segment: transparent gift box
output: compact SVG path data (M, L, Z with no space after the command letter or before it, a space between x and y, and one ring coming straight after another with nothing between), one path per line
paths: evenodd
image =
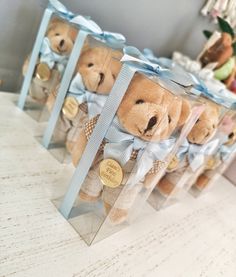
M68 220L85 241L89 244L96 242L118 231L135 220L144 206L149 206L147 199L163 174L171 158L176 152L196 121L204 110L205 105L198 100L199 92L193 88L192 80L188 75L177 74L162 68L158 65L146 61L141 55L137 55L137 49L127 47L124 52L126 53L121 60L124 63L103 109L100 115L95 116L85 123L80 132L71 154L73 163L76 168L65 197L53 201L60 211ZM135 57L128 55L127 52L132 53Z
M215 154L225 137L222 133L220 127L224 119L230 111L226 107L214 104L202 96L200 99L205 105L205 109L190 131L183 143L179 148L169 164L165 173L159 181L150 198L151 203L158 209L171 205L178 201L187 194L190 189L195 183L197 177L202 171L210 157Z
M68 11L66 7L56 0L50 0L48 5L44 12L32 51L25 60L22 68L22 72L24 77L19 99L18 106L23 109L34 119L41 122L45 121L49 118L50 112L47 106L48 97L53 93L60 82L63 76L78 33L77 29L68 22L76 15Z
M165 207L175 203L185 197L187 193L194 185L199 175L204 169L205 165L211 156L215 154L222 143L225 139L225 135L221 130L222 124L235 107L236 97L221 84L212 78L204 78L204 81L198 77L203 77L198 72L194 72L190 69L192 78L198 83L199 88L202 92L199 100L205 103L205 109L176 153L169 164L165 173L153 191L149 199L150 203L157 209ZM162 65L163 67L171 69L175 72L187 73L182 64L178 64L174 61L167 58L156 58L150 49L145 49L144 52L145 56L150 60L155 61ZM183 62L189 63L185 56L181 56Z
M227 112L220 122L218 129L218 137L222 137L218 145L218 146L212 154L207 157L204 164L199 171L195 174L190 191L193 196L197 197L209 191L228 167L232 161L235 157L236 149L236 110L232 110Z
M39 138L45 147L61 162L70 162L70 156L73 151L74 145L78 138L79 134L85 123L94 117L100 114L107 100L118 75L121 69L121 65L120 60L123 54L122 50L124 46L125 40L124 36L118 33L114 33L102 30L95 22L88 18L81 16L77 16L69 22L80 30L78 34L78 47L75 44L72 55L73 64L68 64L68 71L66 76L55 90L49 97L47 102L48 106L51 111L51 115L42 138ZM75 51L79 47L80 51Z

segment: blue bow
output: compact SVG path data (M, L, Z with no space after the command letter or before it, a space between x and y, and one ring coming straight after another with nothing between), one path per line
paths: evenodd
M161 66L170 70L176 74L178 74L187 75L190 80L191 85L187 85L177 80L175 81L180 85L182 85L190 92L197 95L201 95L200 94L208 91L207 87L203 81L193 74L188 72L172 60L167 58L162 57L158 58L156 57L151 49L145 48L143 51L144 56L150 61L156 63L157 63Z
M104 31L92 20L83 16L79 15L79 16L74 17L70 22L75 24L79 26L79 29L84 31L91 35L97 39L111 46L112 47L116 47L121 48L123 47L126 40L124 36L122 34L105 31Z
M75 77L73 79L69 88L69 93L68 91L67 96L71 96L75 97L78 101L79 104L86 103L87 103L88 109L88 114L90 119L101 113L106 101L108 97L108 95L103 95L91 92L85 89L82 78L80 74L81 73L77 73Z
M203 145L199 145L191 143L190 144L186 138L179 148L176 155L179 161L181 162L186 156L187 154L190 166L194 172L196 170L203 165L205 160L205 156L214 154L214 153L217 149L219 145L219 139L215 139Z
M62 73L63 73L66 66L68 60L68 56L58 54L53 51L52 50L50 46L50 42L48 38L46 37L45 37L42 43L40 51L40 62L45 63L47 64L50 69L52 69L57 62L57 64L58 70Z
M127 132L121 125L117 117L115 117L112 124L109 128L105 137L107 142L104 148L104 158L112 158L119 162L123 166L130 160L133 150L138 150L137 163L136 165L137 171L132 178L132 183L133 185L144 177L153 166L153 161L164 161L168 154L170 153L174 146L177 139L173 137L169 139L163 141L157 142L151 142L145 141Z
M163 67L171 70L175 70L177 69L185 73L186 75L186 71L183 70L182 67L178 66L174 61L168 58L162 57L156 57L151 49L147 48L144 48L143 51L143 55L150 61L154 63L156 63Z
M152 62L157 63L164 67L183 74L187 74L191 77L192 81L193 89L191 90L194 94L195 93L201 92L202 95L208 98L221 105L223 105L228 108L236 109L236 96L232 94L229 90L225 89L221 89L220 91L212 90L208 88L206 84L198 77L194 74L186 72L182 67L178 65L170 59L164 58L157 58L151 50L147 48L146 47L143 51L145 57ZM181 84L180 81L179 84ZM193 90L194 88L195 92Z
M60 1L56 0L49 0L48 8L59 15L61 17L68 20L72 19L75 15L66 8Z
M182 72L176 70L172 70L168 68L164 68L159 65L148 60L138 49L134 47L129 46L124 48L124 55L121 61L136 69L138 71L148 75L152 75L156 76L160 78L166 82L165 86L171 90L177 91L181 88L185 90L186 92L191 93L198 96L201 92L195 89L193 91L194 82L190 74L182 71Z
M188 154L189 164L193 171L197 170L199 167L203 165L205 160L205 156L212 155L213 155L215 151L216 151L219 144L219 139L215 139L203 145L190 144Z

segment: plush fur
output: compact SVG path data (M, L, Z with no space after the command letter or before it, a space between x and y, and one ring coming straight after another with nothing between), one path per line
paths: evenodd
M220 115L219 107L211 103L207 102L206 107L204 111L199 118L188 135L187 138L190 143L199 145L203 145L211 140L214 135L215 135L219 121ZM183 175L188 170L191 175L192 170L189 168L189 164L187 158L183 158L185 159L179 163L176 168L167 172L157 185L158 190L164 195L169 196L174 190L177 183Z
M190 106L187 101L172 95L169 91L140 74L136 74L131 82L125 95L117 111L117 116L120 123L127 132L145 141L159 142L163 140L168 139L175 129L185 123L189 116L190 112ZM103 186L99 180L98 172L99 164L103 157L102 150L98 152L94 162L93 167L91 168L87 179L81 189L80 196L83 200L90 201L96 201L101 195L104 202L105 209L113 223L117 224L123 222L126 218L129 210L142 186L148 186L157 173L148 173L144 180L131 189L125 187L125 182L129 176L135 161L129 160L123 168L124 174L124 179L121 185L117 188L110 188ZM74 150L72 154L74 166L76 166L80 160L87 143L88 138L84 129L83 129L77 142ZM119 195L119 204L112 208ZM88 192L94 192L96 189L96 195Z
M112 49L100 46L101 47L88 48L81 56L79 60L77 70L81 75L86 89L94 93L109 94L112 88L121 68L121 63L118 61L122 58L122 53L118 51L112 50Z

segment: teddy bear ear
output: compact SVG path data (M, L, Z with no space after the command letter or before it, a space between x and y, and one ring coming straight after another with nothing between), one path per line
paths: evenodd
M189 116L191 112L191 106L189 102L187 100L183 99L182 104L181 112L178 123L178 126L182 126L188 119Z
M76 28L72 27L70 27L69 30L69 35L72 40L75 41L78 34L78 30Z
M123 55L123 53L122 52L117 50L113 50L112 53L112 57L116 59L121 60L121 59Z
M81 51L82 54L84 52L91 48L89 41L89 38L87 37L84 42L83 47Z
M56 17L53 17L50 22L47 30L47 33L52 30L59 24L65 22L61 19Z

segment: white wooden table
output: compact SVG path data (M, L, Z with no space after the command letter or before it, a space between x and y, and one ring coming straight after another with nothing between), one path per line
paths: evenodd
M59 163L43 148L33 136L38 130L37 124L15 106L16 95L4 93L0 93L0 276L9 277L86 277L90 276L125 277L133 276L187 277L236 277L236 188L222 177L210 193L198 199L189 198L181 203L159 212L153 211L144 219L114 235L90 247L85 244L71 226L60 214L49 200L62 195L65 191L72 172L70 167Z

